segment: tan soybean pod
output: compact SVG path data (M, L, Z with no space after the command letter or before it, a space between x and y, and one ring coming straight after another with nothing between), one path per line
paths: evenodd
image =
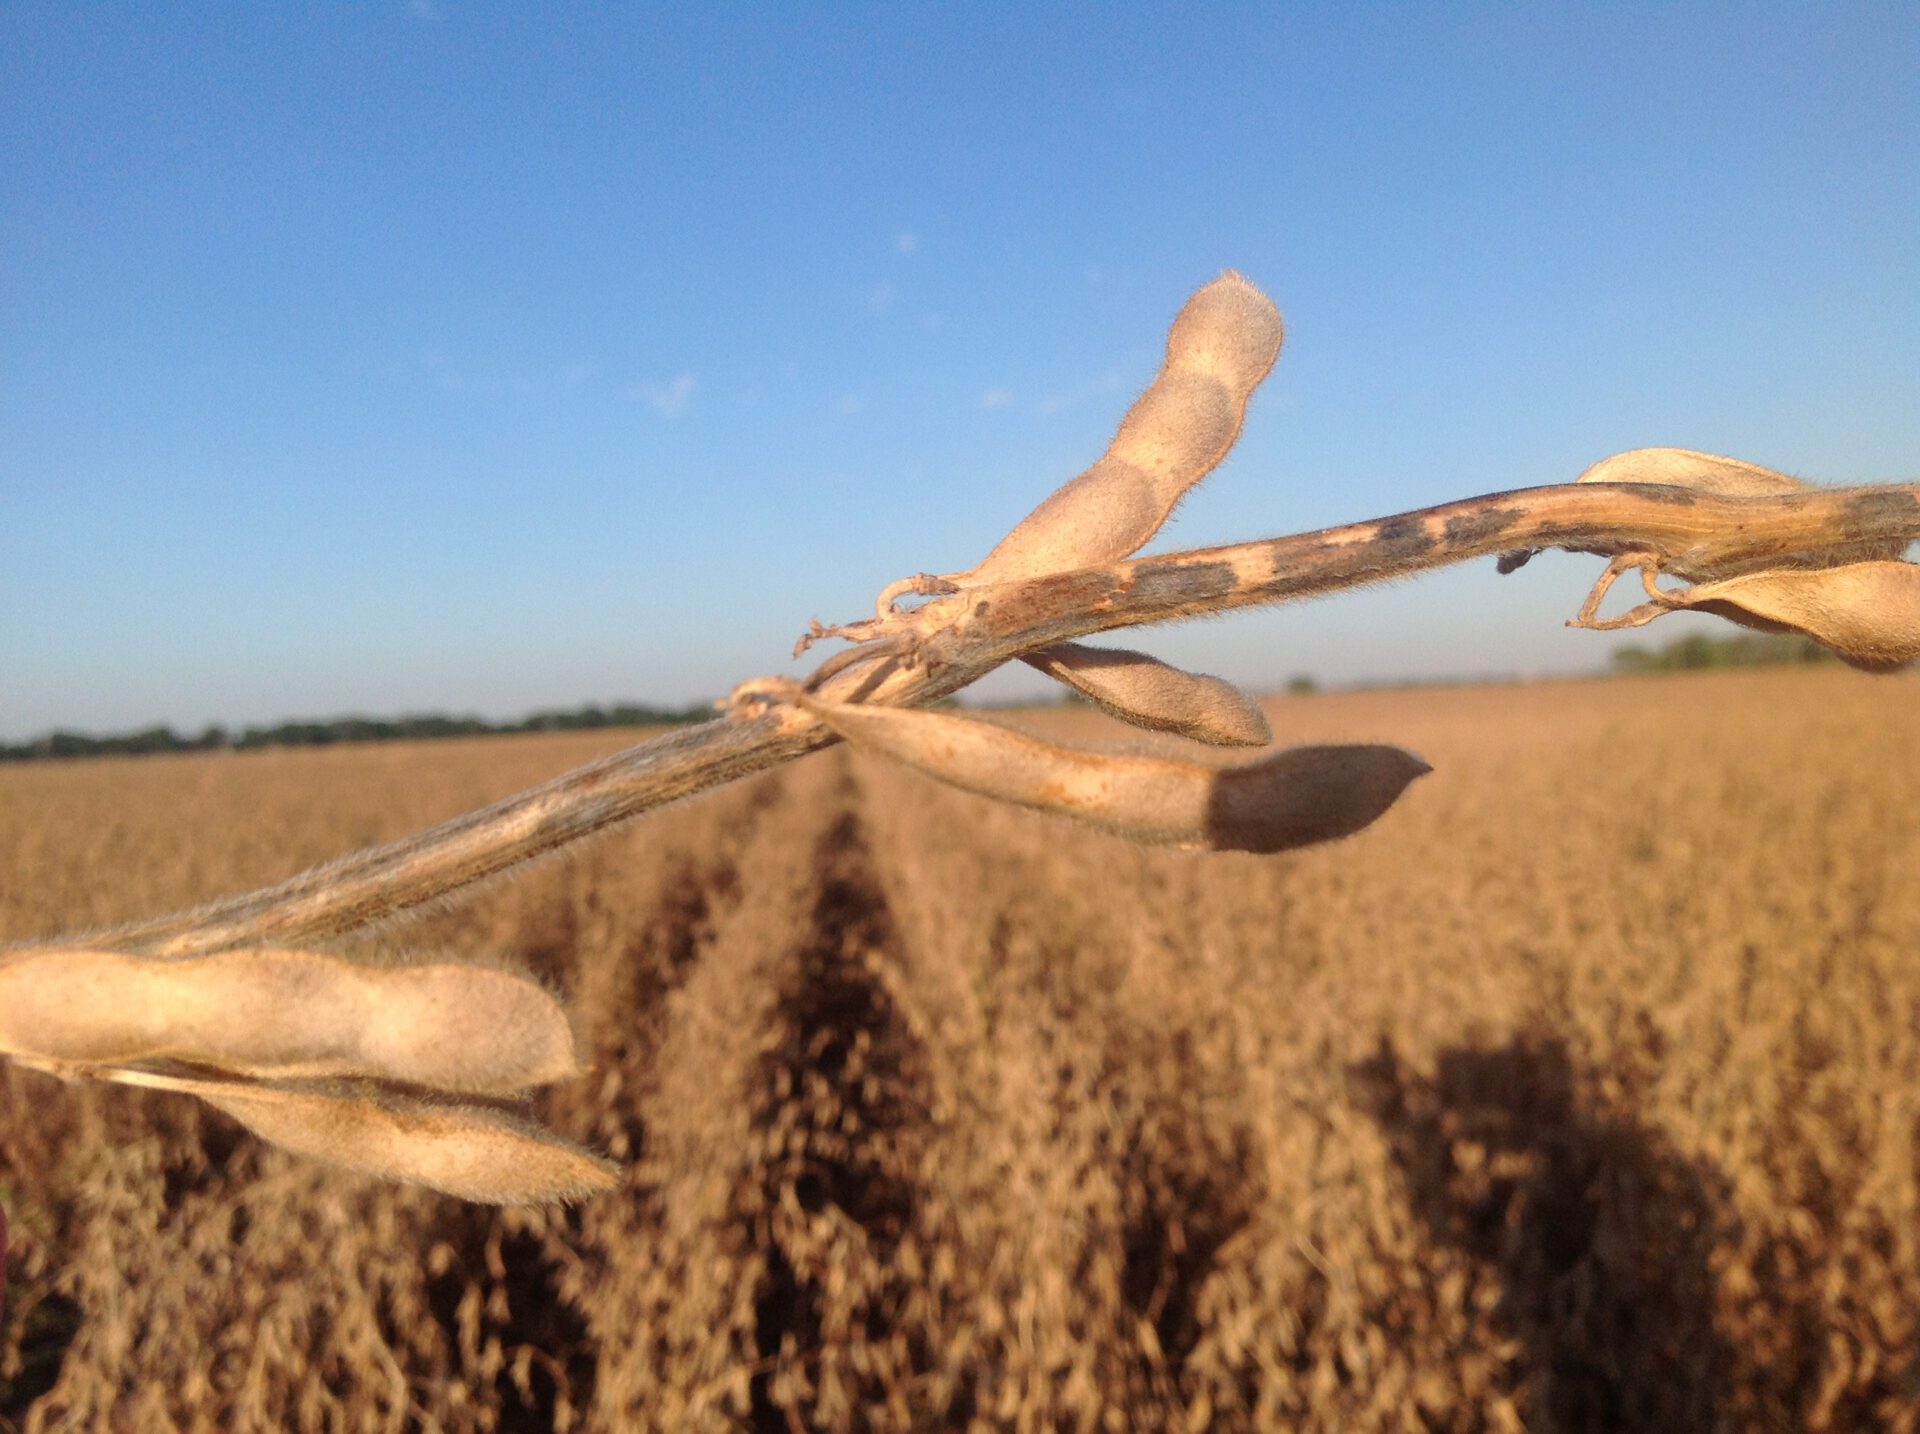
M941 713L830 703L802 696L800 704L850 743L894 758L963 790L1076 819L1136 840L1205 850L1273 853L1349 835L1368 825L1388 809L1412 780L1430 770L1418 757L1390 746L1300 747L1240 766L1216 767L1158 756L1091 752L1057 745L996 725Z
M1183 494L1213 470L1237 440L1249 395L1271 370L1283 340L1283 324L1272 302L1240 274L1228 271L1193 295L1172 323L1161 373L1127 413L1112 444L1099 461L1050 495L970 572L948 576L962 587L1034 577L1115 561L1135 552L1162 526Z
M291 950L242 950L180 960L145 958L107 951L57 950L22 953L0 962L0 1051L92 1066L170 1057L254 1076L362 1075L448 1090L503 1093L569 1076L576 1072L572 1034L563 1010L535 982L508 972L471 965L370 966L332 956Z
M345 1086L287 1087L154 1076L138 1072L108 1072L114 1078L139 1085L188 1093L203 1099L269 1141L295 1153L379 1177L424 1185L470 1201L497 1204L544 1203L577 1199L612 1188L620 1175L615 1165L500 1112L485 1108L376 1097Z
M1681 592L1662 594L1662 604L1710 612L1763 631L1796 631L1812 638L1858 669L1879 673L1890 672L1920 659L1920 566L1902 562L1870 562L1820 569L1780 569L1697 585Z
M1620 452L1591 466L1576 479L1576 483L1644 483L1683 487L1713 495L1735 497L1754 497L1801 491L1811 486L1798 479L1739 459L1679 448L1651 447Z
M1189 673L1135 651L1063 643L1023 655L1023 661L1076 690L1109 715L1143 728L1174 733L1205 743L1222 746L1262 746L1271 741L1271 731L1264 713L1253 699L1220 677Z

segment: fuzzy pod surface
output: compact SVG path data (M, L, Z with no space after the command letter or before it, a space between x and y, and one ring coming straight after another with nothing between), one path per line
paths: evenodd
M1694 586L1679 593L1663 594L1662 605L1714 613L1744 626L1770 632L1796 632L1816 640L1855 668L1876 673L1892 672L1920 658L1920 565L1890 561L1861 563L1829 568L1772 570Z
M802 700L802 705L848 742L886 755L969 792L1068 817L1138 841L1202 850L1273 854L1350 835L1384 815L1414 779L1431 770L1423 760L1394 746L1374 745L1297 747L1237 766L1215 766L1154 755L1093 752L1056 744L994 724L941 713Z
M169 1081L166 1086L200 1097L270 1142L299 1154L382 1178L424 1185L476 1203L534 1204L577 1199L613 1188L619 1173L616 1165L500 1112L473 1106L436 1104L369 1095L349 1089L290 1089L219 1082Z
M1022 655L1025 663L1072 688L1107 714L1141 728L1170 732L1213 746L1262 746L1271 741L1271 729L1259 703L1222 678L1183 671L1141 652L1067 642Z
M118 1065L153 1059L179 1059L257 1077L367 1076L451 1091L505 1093L571 1076L577 1070L571 1029L558 1003L533 981L506 971L456 963L376 967L316 952L271 949L229 951L195 958L155 959L108 951L62 950L22 953L0 962L0 1049L28 1057L86 1065Z
M1229 270L1194 294L1173 321L1161 371L1128 412L1107 452L1091 467L1052 493L969 572L950 576L961 587L1014 580L1116 561L1134 552L1157 532L1185 493L1213 470L1237 440L1249 396L1274 365L1285 333L1273 302L1241 275Z

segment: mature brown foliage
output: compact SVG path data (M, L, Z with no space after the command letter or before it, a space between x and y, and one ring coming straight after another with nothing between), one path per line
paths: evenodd
M498 1210L326 1169L266 1145L191 1098L0 1071L0 1195L12 1220L11 1297L0 1331L0 1420L37 1429L1175 1428L1653 1430L1920 1429L1920 763L1916 680L1821 671L1302 698L1268 709L1285 742L1405 742L1446 775L1417 783L1387 820L1345 843L1266 858L1147 849L967 795L841 748L588 845L392 936L395 947L517 960L568 997L588 1074L539 1096L548 1124L629 1164L619 1190L569 1210ZM469 808L588 757L605 738L562 738L45 765L0 771L0 941L57 936L218 895ZM1143 740L1085 711L1027 718L1049 738Z

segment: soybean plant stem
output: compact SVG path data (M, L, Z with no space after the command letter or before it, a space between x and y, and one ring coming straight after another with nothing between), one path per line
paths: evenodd
M901 617L924 662L915 665L878 650L871 662L849 662L822 691L892 705L923 705L950 694L1024 652L1099 631L1299 599L1429 570L1512 548L1559 547L1608 556L1640 552L1680 569L1825 551L1840 557L1895 540L1920 541L1920 484L1806 491L1761 498L1725 498L1657 484L1579 484L1496 493L1382 519L1281 538L1154 557L963 591ZM793 708L736 709L727 716L654 738L510 798L395 842L366 849L268 888L88 938L102 947L169 957L259 946L304 947L417 912L430 903L642 813L759 772L839 739Z

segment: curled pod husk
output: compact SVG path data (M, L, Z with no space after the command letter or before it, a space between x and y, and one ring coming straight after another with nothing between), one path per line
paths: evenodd
M1417 757L1389 745L1295 747L1244 765L1217 767L1160 756L1093 752L1057 745L998 725L940 713L833 703L802 696L801 704L851 744L887 755L966 791L1075 819L1139 841L1205 850L1273 853L1351 835L1381 816L1413 780L1431 769Z
M1651 447L1625 451L1602 460L1581 473L1575 483L1634 483L1672 486L1720 497L1767 497L1806 491L1814 486L1794 477L1735 458L1672 447ZM1898 559L1907 544L1897 543L1836 548L1767 559L1776 565L1783 561L1806 566L1822 566L1849 561ZM1500 571L1512 572L1539 550L1518 550L1501 554ZM1699 570L1684 575L1700 578L1731 576L1735 570Z
M162 1077L139 1072L101 1072L111 1078L148 1087L185 1092L201 1098L264 1138L297 1154L386 1179L424 1185L467 1200L495 1204L530 1204L577 1199L612 1188L619 1178L618 1166L501 1112L481 1107L400 1099L343 1086L283 1086Z
M1213 676L1185 672L1140 652L1064 643L1025 654L1022 660L1077 691L1106 713L1139 727L1174 733L1209 744L1224 746L1262 746L1272 739L1267 719L1257 703L1230 683Z
M1237 439L1249 396L1271 369L1283 341L1283 324L1272 302L1241 275L1228 271L1192 296L1171 325L1162 371L1127 413L1112 444L1098 462L1053 493L997 545L976 569L949 577L961 586L1016 580L1116 561L1136 551L1161 527L1182 496L1216 466Z
M1813 638L1850 665L1874 673L1887 673L1920 659L1920 565L1888 561L1812 569L1779 569L1696 585L1679 593L1662 594L1662 604L1714 613L1748 627L1771 632L1797 632Z
M234 950L185 959L143 958L110 951L57 950L22 953L0 962L0 1051L92 1066L171 1058L256 1077L367 1076L446 1090L503 1093L573 1075L577 1069L569 1021L553 999L530 979L492 968L452 963L376 967L302 950Z

